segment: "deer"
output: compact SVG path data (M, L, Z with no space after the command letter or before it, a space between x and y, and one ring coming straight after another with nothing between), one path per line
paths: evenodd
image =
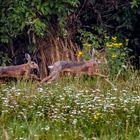
M79 73L82 74L86 74L90 76L99 76L101 77L106 78L108 77L104 75L99 73L98 64L98 60L94 58L93 57L95 52L94 48L91 53L92 57L90 60L86 61L79 62L77 61L58 61L53 64L54 65L47 67L51 69L50 75L45 77L45 78L42 79L40 83L42 84L43 83L47 81L48 83L52 83L51 82L59 77L61 73L67 72L79 74Z
M7 78L5 77L12 78L18 78L22 77L34 79L39 81L41 79L39 78L35 75L31 74L31 70L36 69L37 69L39 73L39 69L38 64L37 64L33 61L31 61L31 59L30 55L26 53L25 56L25 57L27 61L27 63L18 65L4 66L5 67L1 66L0 67L0 78Z

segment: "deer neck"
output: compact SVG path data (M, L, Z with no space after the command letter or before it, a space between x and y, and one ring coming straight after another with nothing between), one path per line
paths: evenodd
M28 63L26 64L22 64L21 67L22 67L26 70L30 70L31 68L30 64Z

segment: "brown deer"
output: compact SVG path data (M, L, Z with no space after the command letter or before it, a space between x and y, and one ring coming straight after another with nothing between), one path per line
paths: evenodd
M31 61L31 58L29 54L25 54L25 58L26 58L28 62L25 64L18 65L12 66L8 66L2 67L1 65L0 70L0 78L6 77L10 78L9 77L15 78L22 77L29 78L37 80L41 80L35 75L31 74L31 70L33 69L37 69L39 72L39 68L37 64L33 61Z
M90 76L98 76L106 78L108 76L103 75L99 73L98 65L98 61L97 60L92 58L93 59L91 59L87 61L79 62L75 61L77 62L71 61L59 61L55 63L53 64L55 65L48 67L52 69L50 75L45 77L46 78L42 79L41 83L43 83L47 81L48 82L50 82L54 80L58 77L59 77L60 73L66 72L75 73L79 73L86 74ZM92 55L93 57L93 54Z

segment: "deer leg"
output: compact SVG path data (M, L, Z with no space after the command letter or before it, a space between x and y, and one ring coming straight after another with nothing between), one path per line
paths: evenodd
M47 81L47 82L51 82L52 81L58 77L60 72L58 71L53 71L50 75L44 78L41 82L41 84Z
M28 71L26 71L23 76L26 80L27 79L30 78L29 74L31 73Z
M41 80L38 76L31 74L30 77L32 80L40 81Z
M107 76L103 75L98 72L97 72L91 68L89 68L88 71L88 75L91 76L99 76L105 78L107 78Z
M47 76L43 79L42 79L40 83L42 84L43 83L49 80L50 78L51 80L51 75L49 76Z
M59 77L59 73L57 73L51 77L47 82L51 82Z
M109 77L104 75L103 75L99 73L93 72L92 73L88 73L89 76L99 76L105 78Z

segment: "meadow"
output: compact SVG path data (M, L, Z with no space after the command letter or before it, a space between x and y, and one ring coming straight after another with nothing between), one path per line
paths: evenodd
M110 78L111 83L115 86L110 85L108 82L101 78L85 78L84 76L76 77L72 77L70 76L61 78L58 80L50 84L39 85L30 81L19 80L16 82L12 82L0 84L0 139L3 140L139 140L140 138L140 77L136 72L131 72L127 77Z

